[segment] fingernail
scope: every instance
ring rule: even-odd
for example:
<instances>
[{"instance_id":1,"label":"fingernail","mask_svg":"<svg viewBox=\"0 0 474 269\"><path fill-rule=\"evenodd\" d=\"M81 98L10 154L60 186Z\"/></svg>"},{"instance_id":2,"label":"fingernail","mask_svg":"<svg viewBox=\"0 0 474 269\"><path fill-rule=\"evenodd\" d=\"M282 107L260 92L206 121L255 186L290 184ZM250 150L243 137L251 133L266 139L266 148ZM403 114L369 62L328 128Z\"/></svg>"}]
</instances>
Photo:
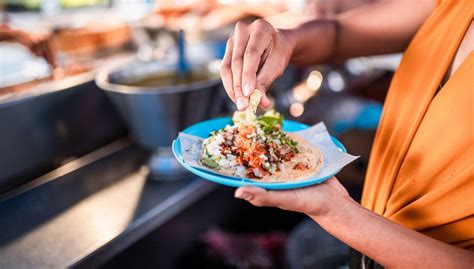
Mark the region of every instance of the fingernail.
<instances>
[{"instance_id":1,"label":"fingernail","mask_svg":"<svg viewBox=\"0 0 474 269\"><path fill-rule=\"evenodd\" d=\"M249 84L245 84L244 83L243 90L244 95L248 97L250 95L251 89Z\"/></svg>"},{"instance_id":2,"label":"fingernail","mask_svg":"<svg viewBox=\"0 0 474 269\"><path fill-rule=\"evenodd\" d=\"M244 109L246 100L245 99L244 97L240 97L236 99L238 100L237 101L236 104L238 109L240 110Z\"/></svg>"},{"instance_id":3,"label":"fingernail","mask_svg":"<svg viewBox=\"0 0 474 269\"><path fill-rule=\"evenodd\" d=\"M238 195L237 193L236 198L238 198L242 199L247 200L247 201L252 199L252 195L250 193L244 192L239 194Z\"/></svg>"}]
</instances>

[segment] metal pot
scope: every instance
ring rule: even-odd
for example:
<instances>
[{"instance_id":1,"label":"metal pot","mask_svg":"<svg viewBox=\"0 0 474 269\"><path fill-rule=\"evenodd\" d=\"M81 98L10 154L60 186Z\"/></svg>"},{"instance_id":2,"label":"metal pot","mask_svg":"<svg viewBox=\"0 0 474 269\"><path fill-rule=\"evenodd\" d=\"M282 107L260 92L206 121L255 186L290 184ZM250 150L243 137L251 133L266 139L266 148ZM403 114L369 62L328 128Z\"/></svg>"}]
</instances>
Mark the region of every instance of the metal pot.
<instances>
[{"instance_id":1,"label":"metal pot","mask_svg":"<svg viewBox=\"0 0 474 269\"><path fill-rule=\"evenodd\" d=\"M96 78L96 84L107 92L127 122L138 143L148 149L152 150L162 146L169 146L180 130L191 124L204 120L212 116L217 108L216 99L221 82L218 74L217 61L192 67L192 71L206 72L210 75L210 79L180 85L160 86L130 86L131 82L157 74L166 74L175 70L176 66L152 62L138 62L130 65L112 70L105 70L99 73Z\"/></svg>"},{"instance_id":2,"label":"metal pot","mask_svg":"<svg viewBox=\"0 0 474 269\"><path fill-rule=\"evenodd\" d=\"M221 81L218 74L219 60L203 64L197 64L190 67L191 72L204 72L208 75L207 79L177 85L157 86L133 86L134 82L153 76L175 74L176 66L157 62L137 62L110 70L104 70L97 75L96 82L99 87L106 91L128 124L133 135L140 145L155 152L149 163L150 171L162 175L170 175L164 177L172 177L180 166L175 163L168 148L177 136L179 131L192 124L209 118L219 113L221 99Z\"/></svg>"}]
</instances>

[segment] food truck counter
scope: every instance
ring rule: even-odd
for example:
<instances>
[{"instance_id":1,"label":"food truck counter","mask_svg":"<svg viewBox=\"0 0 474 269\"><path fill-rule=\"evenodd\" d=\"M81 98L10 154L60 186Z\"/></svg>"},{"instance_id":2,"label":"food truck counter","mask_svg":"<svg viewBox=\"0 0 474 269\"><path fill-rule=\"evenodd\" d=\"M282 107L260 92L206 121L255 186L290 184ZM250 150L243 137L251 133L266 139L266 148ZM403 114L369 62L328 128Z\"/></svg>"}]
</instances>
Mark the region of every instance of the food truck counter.
<instances>
[{"instance_id":1,"label":"food truck counter","mask_svg":"<svg viewBox=\"0 0 474 269\"><path fill-rule=\"evenodd\" d=\"M0 268L62 268L70 266L82 268L101 264L171 218L197 200L214 190L217 185L193 178L176 181L159 181L147 180L145 171L140 167L147 153L133 145L126 139L122 139L66 164L31 182L28 191L0 203L0 230Z\"/></svg>"}]
</instances>

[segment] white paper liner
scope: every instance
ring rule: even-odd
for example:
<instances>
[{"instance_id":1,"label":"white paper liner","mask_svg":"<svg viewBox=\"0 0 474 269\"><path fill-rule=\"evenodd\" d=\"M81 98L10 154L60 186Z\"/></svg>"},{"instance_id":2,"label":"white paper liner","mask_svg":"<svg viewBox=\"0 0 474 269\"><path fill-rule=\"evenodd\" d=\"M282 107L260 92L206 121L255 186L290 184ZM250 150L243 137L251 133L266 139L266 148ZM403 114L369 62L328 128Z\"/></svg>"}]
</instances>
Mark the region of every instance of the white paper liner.
<instances>
[{"instance_id":1,"label":"white paper liner","mask_svg":"<svg viewBox=\"0 0 474 269\"><path fill-rule=\"evenodd\" d=\"M324 178L333 175L345 166L359 157L342 152L333 142L324 123L321 122L306 129L294 133L301 137L314 146L320 149L322 153L324 161L323 167L315 174L309 174L301 179L291 181L299 181L311 178ZM200 137L184 133L180 133L179 136L182 156L185 163L193 167L202 169L217 174L228 177L229 175L212 169L201 164L199 160L202 149L202 143L204 139ZM233 177L258 182L258 179L254 179L239 177L234 175ZM288 181L273 181L277 183L287 182Z\"/></svg>"}]
</instances>

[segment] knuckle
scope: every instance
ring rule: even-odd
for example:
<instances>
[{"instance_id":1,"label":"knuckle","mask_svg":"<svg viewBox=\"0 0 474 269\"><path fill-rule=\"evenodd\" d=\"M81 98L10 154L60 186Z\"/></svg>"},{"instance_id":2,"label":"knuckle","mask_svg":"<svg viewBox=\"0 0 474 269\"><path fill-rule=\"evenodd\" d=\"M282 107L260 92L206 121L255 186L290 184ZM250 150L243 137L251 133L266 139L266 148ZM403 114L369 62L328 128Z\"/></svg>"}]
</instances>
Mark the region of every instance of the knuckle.
<instances>
[{"instance_id":1,"label":"knuckle","mask_svg":"<svg viewBox=\"0 0 474 269\"><path fill-rule=\"evenodd\" d=\"M253 22L253 26L257 27L255 28L260 28L267 27L267 22L265 20L261 19L258 19Z\"/></svg>"},{"instance_id":2,"label":"knuckle","mask_svg":"<svg viewBox=\"0 0 474 269\"><path fill-rule=\"evenodd\" d=\"M222 63L220 67L220 73L223 74L228 74L230 71L231 67L230 63L229 63L225 62L227 63Z\"/></svg>"},{"instance_id":3,"label":"knuckle","mask_svg":"<svg viewBox=\"0 0 474 269\"><path fill-rule=\"evenodd\" d=\"M258 57L261 55L258 55L258 51L254 48L249 48L245 51L244 56L245 58L249 58Z\"/></svg>"},{"instance_id":4,"label":"knuckle","mask_svg":"<svg viewBox=\"0 0 474 269\"><path fill-rule=\"evenodd\" d=\"M264 201L263 201L260 199L255 199L250 202L255 206L260 207L264 206Z\"/></svg>"},{"instance_id":5,"label":"knuckle","mask_svg":"<svg viewBox=\"0 0 474 269\"><path fill-rule=\"evenodd\" d=\"M247 23L243 22L244 21L240 21L236 23L235 27L236 31L240 31L246 29L247 25L248 27Z\"/></svg>"},{"instance_id":6,"label":"knuckle","mask_svg":"<svg viewBox=\"0 0 474 269\"><path fill-rule=\"evenodd\" d=\"M263 90L267 90L269 87L270 86L269 83L263 81L259 81L257 84L259 85L259 89L262 88Z\"/></svg>"},{"instance_id":7,"label":"knuckle","mask_svg":"<svg viewBox=\"0 0 474 269\"><path fill-rule=\"evenodd\" d=\"M232 67L237 66L235 67L240 67L242 64L243 60L241 56L234 55L232 58Z\"/></svg>"},{"instance_id":8,"label":"knuckle","mask_svg":"<svg viewBox=\"0 0 474 269\"><path fill-rule=\"evenodd\" d=\"M257 33L265 37L271 36L275 33L275 29L266 21L262 19L258 19L260 20L255 21L252 27L253 32Z\"/></svg>"}]
</instances>

